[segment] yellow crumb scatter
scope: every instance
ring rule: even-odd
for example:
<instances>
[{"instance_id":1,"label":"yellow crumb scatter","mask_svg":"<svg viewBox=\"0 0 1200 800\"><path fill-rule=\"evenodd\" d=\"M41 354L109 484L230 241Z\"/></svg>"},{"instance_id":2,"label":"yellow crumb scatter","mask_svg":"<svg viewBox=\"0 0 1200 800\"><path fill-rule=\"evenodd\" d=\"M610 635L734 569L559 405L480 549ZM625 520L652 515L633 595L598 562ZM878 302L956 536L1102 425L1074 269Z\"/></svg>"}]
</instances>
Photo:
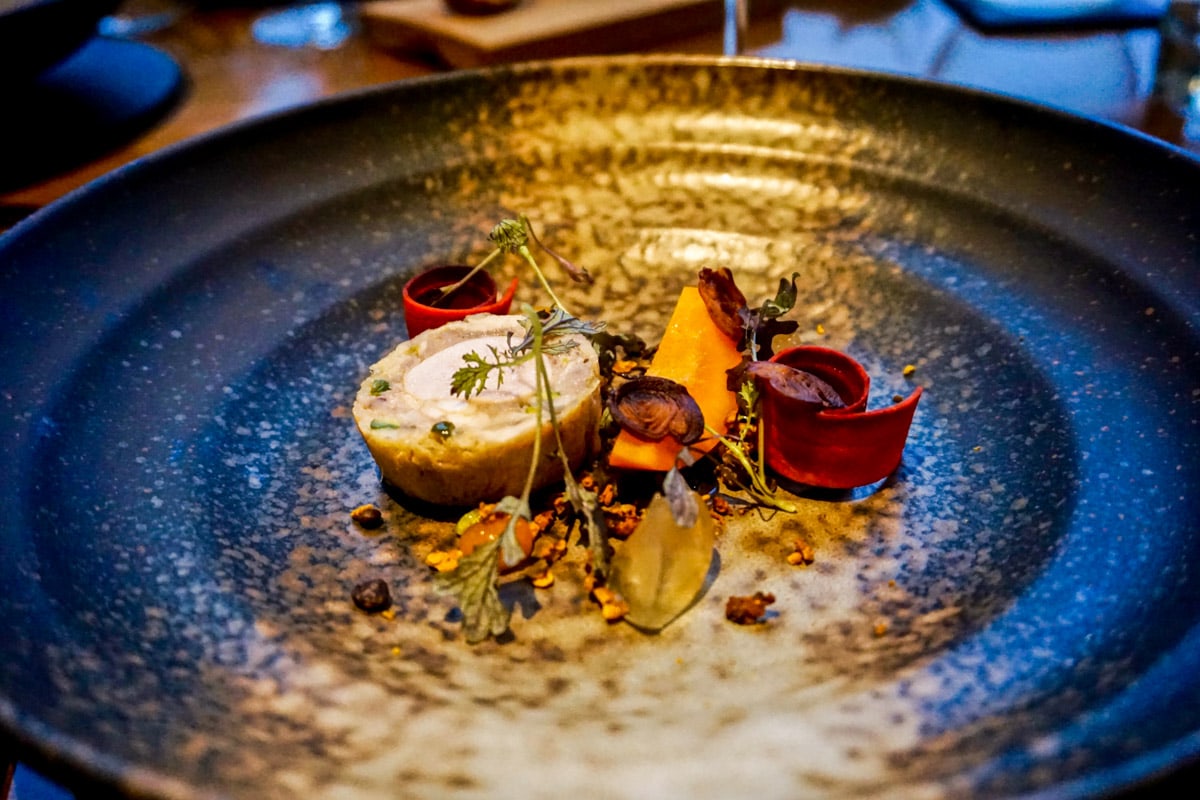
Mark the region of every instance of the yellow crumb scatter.
<instances>
[{"instance_id":1,"label":"yellow crumb scatter","mask_svg":"<svg viewBox=\"0 0 1200 800\"><path fill-rule=\"evenodd\" d=\"M916 372L916 366L910 363L911 364L907 364L903 367L902 374L906 377L910 376Z\"/></svg>"},{"instance_id":2,"label":"yellow crumb scatter","mask_svg":"<svg viewBox=\"0 0 1200 800\"><path fill-rule=\"evenodd\" d=\"M793 543L793 550L787 557L788 563L794 566L807 565L811 564L815 559L815 553L813 547L803 539L796 538Z\"/></svg>"},{"instance_id":3,"label":"yellow crumb scatter","mask_svg":"<svg viewBox=\"0 0 1200 800\"><path fill-rule=\"evenodd\" d=\"M596 587L592 592L592 597L601 605L601 613L604 619L609 622L616 622L623 618L629 612L629 605L617 593L606 587Z\"/></svg>"},{"instance_id":4,"label":"yellow crumb scatter","mask_svg":"<svg viewBox=\"0 0 1200 800\"><path fill-rule=\"evenodd\" d=\"M446 551L433 551L426 556L425 563L439 572L450 572L457 568L462 552L456 549Z\"/></svg>"},{"instance_id":5,"label":"yellow crumb scatter","mask_svg":"<svg viewBox=\"0 0 1200 800\"><path fill-rule=\"evenodd\" d=\"M639 368L640 364L636 360L619 359L612 365L612 370L615 374L622 375L627 374Z\"/></svg>"}]
</instances>

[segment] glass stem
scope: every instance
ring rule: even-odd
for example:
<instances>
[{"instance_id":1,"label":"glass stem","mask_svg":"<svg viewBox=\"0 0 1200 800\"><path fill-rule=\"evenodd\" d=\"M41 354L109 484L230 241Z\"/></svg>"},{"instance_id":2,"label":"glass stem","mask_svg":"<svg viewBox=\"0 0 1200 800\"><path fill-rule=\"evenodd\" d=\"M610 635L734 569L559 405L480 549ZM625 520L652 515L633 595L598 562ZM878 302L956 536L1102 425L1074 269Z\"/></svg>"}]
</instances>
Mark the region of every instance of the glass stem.
<instances>
[{"instance_id":1,"label":"glass stem","mask_svg":"<svg viewBox=\"0 0 1200 800\"><path fill-rule=\"evenodd\" d=\"M724 55L731 56L739 55L743 52L748 24L748 10L749 0L725 0L724 40L723 47Z\"/></svg>"}]
</instances>

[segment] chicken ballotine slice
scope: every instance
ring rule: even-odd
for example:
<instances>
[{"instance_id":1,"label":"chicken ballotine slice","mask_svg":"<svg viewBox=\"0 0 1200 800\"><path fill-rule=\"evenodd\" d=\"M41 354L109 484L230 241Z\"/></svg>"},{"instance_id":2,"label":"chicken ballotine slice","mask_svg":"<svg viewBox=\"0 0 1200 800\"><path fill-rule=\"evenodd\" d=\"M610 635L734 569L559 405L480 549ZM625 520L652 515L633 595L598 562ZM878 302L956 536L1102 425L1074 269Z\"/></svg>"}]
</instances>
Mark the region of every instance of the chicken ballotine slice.
<instances>
[{"instance_id":1,"label":"chicken ballotine slice","mask_svg":"<svg viewBox=\"0 0 1200 800\"><path fill-rule=\"evenodd\" d=\"M492 361L491 346L503 355L510 344L526 336L519 317L482 314L426 331L397 347L374 365L357 393L353 411L355 422L385 479L410 496L437 504L463 505L521 495L530 468L536 425L536 374L533 359L503 370L500 386L495 372L488 377L487 388L467 399L451 394L451 377L466 364L462 357L472 351ZM591 343L579 334L566 335L577 345L559 353L544 355L563 443L570 466L576 468L599 447L598 430L601 413L599 364ZM540 488L564 477L548 409L543 414L541 453L533 487Z\"/></svg>"}]
</instances>

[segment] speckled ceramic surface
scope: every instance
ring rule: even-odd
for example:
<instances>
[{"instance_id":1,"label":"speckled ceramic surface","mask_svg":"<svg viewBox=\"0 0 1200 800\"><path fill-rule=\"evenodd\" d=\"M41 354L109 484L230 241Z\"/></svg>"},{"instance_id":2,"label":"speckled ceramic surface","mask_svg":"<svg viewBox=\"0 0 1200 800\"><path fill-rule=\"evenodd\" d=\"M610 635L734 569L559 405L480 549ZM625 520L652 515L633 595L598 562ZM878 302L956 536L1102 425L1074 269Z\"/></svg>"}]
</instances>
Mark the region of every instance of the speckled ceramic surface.
<instances>
[{"instance_id":1,"label":"speckled ceramic surface","mask_svg":"<svg viewBox=\"0 0 1200 800\"><path fill-rule=\"evenodd\" d=\"M543 65L412 82L242 127L129 168L29 220L0 243L0 435L0 643L0 723L28 757L81 779L164 798L608 797L997 797L1044 792L1076 798L1123 788L1200 751L1200 374L1200 164L1130 134L978 95L891 79L752 62L618 59ZM802 496L798 515L734 520L719 536L719 575L694 610L652 637L584 612L577 575L564 563L551 591L516 591L512 640L466 646L447 600L433 593L423 554L445 540L450 517L385 491L347 410L367 366L404 337L399 287L415 268L480 256L492 222L521 211L599 278L591 290L567 289L570 306L655 341L679 288L702 266L730 265L752 299L792 270L801 273L797 339L845 349L868 367L877 404L919 382L926 388L901 469L883 485L845 495ZM743 629L722 620L725 598L762 589L779 598L766 625ZM396 598L395 619L364 615L350 604L350 587L368 577L386 577ZM385 510L384 529L364 535L348 512L369 501ZM815 546L815 563L800 569L785 562L797 534Z\"/></svg>"}]
</instances>

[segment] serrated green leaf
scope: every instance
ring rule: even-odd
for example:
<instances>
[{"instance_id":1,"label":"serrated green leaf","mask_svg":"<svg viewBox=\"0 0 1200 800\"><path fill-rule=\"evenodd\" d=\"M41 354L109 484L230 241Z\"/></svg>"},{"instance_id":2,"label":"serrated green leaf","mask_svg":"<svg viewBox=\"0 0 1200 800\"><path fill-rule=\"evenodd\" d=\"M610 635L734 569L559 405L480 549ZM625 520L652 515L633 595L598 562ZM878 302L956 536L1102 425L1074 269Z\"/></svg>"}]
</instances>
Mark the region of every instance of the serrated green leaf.
<instances>
[{"instance_id":1,"label":"serrated green leaf","mask_svg":"<svg viewBox=\"0 0 1200 800\"><path fill-rule=\"evenodd\" d=\"M500 552L500 537L478 547L468 555L461 558L455 570L439 574L436 579L436 587L440 590L455 597L463 616L464 632L469 643L476 643L492 636L500 636L508 630L511 613L500 600L496 583Z\"/></svg>"}]
</instances>

